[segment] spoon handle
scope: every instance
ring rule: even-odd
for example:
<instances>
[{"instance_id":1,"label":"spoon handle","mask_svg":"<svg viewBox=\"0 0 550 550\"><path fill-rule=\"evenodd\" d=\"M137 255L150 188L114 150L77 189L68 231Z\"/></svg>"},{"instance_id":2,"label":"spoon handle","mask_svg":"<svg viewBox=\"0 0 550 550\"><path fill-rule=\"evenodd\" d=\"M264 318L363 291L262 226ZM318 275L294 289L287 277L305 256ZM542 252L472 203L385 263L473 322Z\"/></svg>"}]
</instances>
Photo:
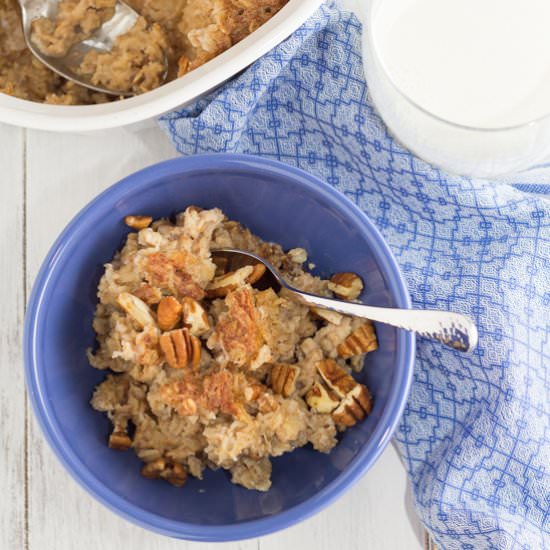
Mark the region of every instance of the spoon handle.
<instances>
[{"instance_id":1,"label":"spoon handle","mask_svg":"<svg viewBox=\"0 0 550 550\"><path fill-rule=\"evenodd\" d=\"M289 289L291 294L300 302L311 306L315 306L348 315L365 318L399 328L415 332L424 337L436 340L451 348L464 352L471 352L477 344L478 334L475 324L469 317L457 313L435 310L398 309L369 306L361 304L336 300Z\"/></svg>"}]
</instances>

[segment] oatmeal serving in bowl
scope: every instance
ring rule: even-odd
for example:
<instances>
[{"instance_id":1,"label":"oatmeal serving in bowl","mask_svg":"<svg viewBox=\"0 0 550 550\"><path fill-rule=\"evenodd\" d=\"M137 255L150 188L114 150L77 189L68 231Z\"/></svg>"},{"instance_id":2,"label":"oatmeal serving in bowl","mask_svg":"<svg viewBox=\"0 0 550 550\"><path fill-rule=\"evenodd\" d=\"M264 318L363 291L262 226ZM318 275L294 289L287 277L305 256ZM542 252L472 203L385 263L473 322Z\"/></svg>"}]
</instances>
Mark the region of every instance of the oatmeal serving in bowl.
<instances>
[{"instance_id":1,"label":"oatmeal serving in bowl","mask_svg":"<svg viewBox=\"0 0 550 550\"><path fill-rule=\"evenodd\" d=\"M353 379L352 371L361 371L365 355L379 347L372 323L309 307L288 300L280 290L261 285L265 267L261 264L230 269L211 251L228 246L256 253L276 266L287 280L299 288L322 295L355 300L364 288L359 275L339 272L326 281L307 272L307 252L300 247L284 252L280 245L263 241L237 222L226 218L221 210L190 207L171 220L129 215L125 222L137 231L129 233L125 245L106 267L98 288L99 303L93 323L99 346L88 357L93 367L111 372L95 391L91 403L97 411L106 412L114 428L107 442L112 449L133 450L143 462L142 475L149 478L161 478L179 487L185 483L188 475L201 479L205 468L221 468L230 471L232 482L250 489L267 491L271 484L271 459L310 443L314 450L327 454L338 442L338 433L363 420L372 410L372 397L367 387Z\"/></svg>"}]
</instances>

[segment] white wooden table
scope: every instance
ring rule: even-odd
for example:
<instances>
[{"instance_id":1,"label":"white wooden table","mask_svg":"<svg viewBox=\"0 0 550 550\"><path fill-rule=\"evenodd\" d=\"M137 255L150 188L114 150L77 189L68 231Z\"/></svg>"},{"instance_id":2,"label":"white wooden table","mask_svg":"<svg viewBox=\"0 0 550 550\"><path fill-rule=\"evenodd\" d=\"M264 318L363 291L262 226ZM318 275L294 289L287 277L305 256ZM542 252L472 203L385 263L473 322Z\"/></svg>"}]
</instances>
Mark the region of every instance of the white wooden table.
<instances>
[{"instance_id":1,"label":"white wooden table","mask_svg":"<svg viewBox=\"0 0 550 550\"><path fill-rule=\"evenodd\" d=\"M45 442L34 419L25 394L21 347L23 321L26 301L41 262L58 234L77 211L101 191L122 177L149 164L175 156L175 151L162 132L154 127L138 132L121 129L94 135L62 135L19 129L0 124L0 355L2 378L0 391L0 550L152 550L224 548L232 550L356 550L414 550L424 545L425 536L406 506L406 479L404 470L394 449L390 446L372 469L355 487L327 509L305 522L279 533L255 540L217 545L176 541L148 532L117 517L85 493L62 468Z\"/></svg>"}]
</instances>

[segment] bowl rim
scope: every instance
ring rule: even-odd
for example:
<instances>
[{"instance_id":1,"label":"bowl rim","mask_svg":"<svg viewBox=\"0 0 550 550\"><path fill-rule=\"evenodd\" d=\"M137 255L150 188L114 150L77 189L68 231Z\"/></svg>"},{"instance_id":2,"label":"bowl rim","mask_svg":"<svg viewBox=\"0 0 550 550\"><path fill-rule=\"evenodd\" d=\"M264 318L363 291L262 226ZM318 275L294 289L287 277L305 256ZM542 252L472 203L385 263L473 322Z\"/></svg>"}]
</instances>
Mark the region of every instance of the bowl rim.
<instances>
[{"instance_id":1,"label":"bowl rim","mask_svg":"<svg viewBox=\"0 0 550 550\"><path fill-rule=\"evenodd\" d=\"M412 379L415 354L415 335L402 329L397 331L397 364L396 379L379 421L370 438L344 472L320 491L302 503L271 516L228 525L201 525L168 519L147 511L129 502L106 486L93 475L72 449L58 424L42 383L41 373L44 369L44 361L38 354L40 335L39 328L47 305L43 302L53 273L67 246L85 230L94 213L110 207L129 192L138 193L167 176L235 168L250 172L259 170L285 176L314 194L320 195L332 203L354 223L368 241L376 260L399 307L411 308L410 296L404 279L394 256L380 233L366 215L344 195L320 179L298 168L277 161L251 155L225 154L203 154L173 159L156 164L132 174L112 185L91 201L70 221L51 247L36 277L27 308L24 331L24 365L26 386L33 410L44 435L54 453L74 480L97 500L116 514L137 525L163 535L194 541L210 542L243 540L268 534L290 526L306 519L329 505L354 484L375 462L389 443L398 425L407 400Z\"/></svg>"}]
</instances>

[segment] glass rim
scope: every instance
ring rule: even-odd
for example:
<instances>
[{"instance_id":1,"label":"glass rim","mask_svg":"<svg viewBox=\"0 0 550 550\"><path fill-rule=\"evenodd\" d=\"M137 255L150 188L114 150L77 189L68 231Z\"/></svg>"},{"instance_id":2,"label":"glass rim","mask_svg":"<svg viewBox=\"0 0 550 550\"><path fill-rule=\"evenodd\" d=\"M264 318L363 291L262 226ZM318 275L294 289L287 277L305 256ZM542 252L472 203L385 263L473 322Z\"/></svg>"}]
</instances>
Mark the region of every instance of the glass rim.
<instances>
[{"instance_id":1,"label":"glass rim","mask_svg":"<svg viewBox=\"0 0 550 550\"><path fill-rule=\"evenodd\" d=\"M517 124L507 126L493 127L473 126L452 121L434 113L421 105L414 100L397 85L386 66L377 48L376 44L373 21L373 7L376 2L372 1L367 13L368 23L363 21L363 34L368 26L370 26L370 30L368 34L372 38L368 41L369 45L372 49L374 59L379 65L381 70L393 89L408 103L413 107L433 119L437 121L460 130L464 130L482 133L489 133L508 132L534 126L542 122L546 119L550 119L550 111L545 114L533 119Z\"/></svg>"}]
</instances>

